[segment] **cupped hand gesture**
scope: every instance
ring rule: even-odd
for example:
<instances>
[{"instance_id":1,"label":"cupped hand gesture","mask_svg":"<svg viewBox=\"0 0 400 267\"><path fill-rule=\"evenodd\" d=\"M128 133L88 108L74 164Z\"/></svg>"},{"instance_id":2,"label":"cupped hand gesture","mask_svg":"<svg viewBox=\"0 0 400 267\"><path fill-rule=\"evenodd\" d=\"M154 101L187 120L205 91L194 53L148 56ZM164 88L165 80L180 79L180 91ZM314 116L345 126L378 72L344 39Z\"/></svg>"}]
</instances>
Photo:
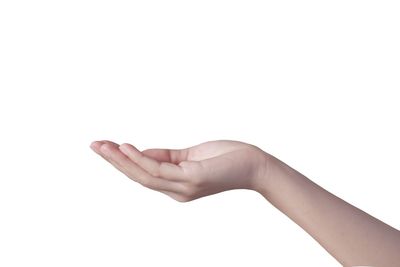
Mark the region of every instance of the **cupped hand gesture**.
<instances>
[{"instance_id":1,"label":"cupped hand gesture","mask_svg":"<svg viewBox=\"0 0 400 267\"><path fill-rule=\"evenodd\" d=\"M267 154L256 146L237 141L223 140L211 141L183 149L148 149L140 152L135 146L126 143L119 145L110 141L105 140L92 142L91 148L128 177L146 187L163 193L180 202L187 202L205 196L233 189L246 189L255 190L259 179L265 174L267 166Z\"/></svg>"}]
</instances>

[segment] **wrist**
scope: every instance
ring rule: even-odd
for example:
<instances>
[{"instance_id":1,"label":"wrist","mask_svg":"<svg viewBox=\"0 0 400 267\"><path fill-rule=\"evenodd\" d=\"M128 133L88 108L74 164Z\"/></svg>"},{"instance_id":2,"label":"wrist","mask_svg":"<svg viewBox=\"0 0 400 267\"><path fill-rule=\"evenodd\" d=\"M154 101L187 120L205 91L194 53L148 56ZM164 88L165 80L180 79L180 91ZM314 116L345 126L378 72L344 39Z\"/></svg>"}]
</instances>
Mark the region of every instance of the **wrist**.
<instances>
[{"instance_id":1,"label":"wrist","mask_svg":"<svg viewBox=\"0 0 400 267\"><path fill-rule=\"evenodd\" d=\"M257 159L252 181L252 187L251 189L255 191L260 193L264 192L269 188L271 183L272 175L271 175L273 167L272 165L276 164L276 159L271 155L261 149L257 147L256 146Z\"/></svg>"}]
</instances>

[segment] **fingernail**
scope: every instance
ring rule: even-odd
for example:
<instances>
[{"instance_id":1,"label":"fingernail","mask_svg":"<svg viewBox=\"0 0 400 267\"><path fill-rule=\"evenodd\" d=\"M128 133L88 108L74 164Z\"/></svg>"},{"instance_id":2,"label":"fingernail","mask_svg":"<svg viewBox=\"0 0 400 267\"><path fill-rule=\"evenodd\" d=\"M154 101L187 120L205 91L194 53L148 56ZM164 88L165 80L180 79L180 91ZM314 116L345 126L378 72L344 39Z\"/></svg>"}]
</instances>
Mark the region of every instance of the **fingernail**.
<instances>
[{"instance_id":1,"label":"fingernail","mask_svg":"<svg viewBox=\"0 0 400 267\"><path fill-rule=\"evenodd\" d=\"M106 144L102 144L100 148L100 150L102 153L107 155L107 153L108 155L110 151L108 146Z\"/></svg>"}]
</instances>

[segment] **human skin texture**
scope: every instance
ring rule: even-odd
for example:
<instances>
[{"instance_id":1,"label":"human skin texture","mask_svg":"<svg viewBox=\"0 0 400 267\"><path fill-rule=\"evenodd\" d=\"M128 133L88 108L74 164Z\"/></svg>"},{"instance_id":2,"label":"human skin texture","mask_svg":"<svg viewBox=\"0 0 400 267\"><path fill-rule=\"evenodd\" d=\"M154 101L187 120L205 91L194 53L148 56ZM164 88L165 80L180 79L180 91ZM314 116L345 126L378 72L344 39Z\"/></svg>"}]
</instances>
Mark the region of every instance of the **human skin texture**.
<instances>
[{"instance_id":1,"label":"human skin texture","mask_svg":"<svg viewBox=\"0 0 400 267\"><path fill-rule=\"evenodd\" d=\"M393 267L400 266L400 232L394 228L355 207L329 192L283 162L254 145L238 141L224 140L211 141L182 149L162 149L158 148L139 151L135 146L125 143L120 145L107 140L93 142L90 146L94 151L131 179L146 187L163 193L180 202L187 202L206 196L233 189L247 189L256 191L308 233L335 258L344 266L360 266Z\"/></svg>"}]
</instances>

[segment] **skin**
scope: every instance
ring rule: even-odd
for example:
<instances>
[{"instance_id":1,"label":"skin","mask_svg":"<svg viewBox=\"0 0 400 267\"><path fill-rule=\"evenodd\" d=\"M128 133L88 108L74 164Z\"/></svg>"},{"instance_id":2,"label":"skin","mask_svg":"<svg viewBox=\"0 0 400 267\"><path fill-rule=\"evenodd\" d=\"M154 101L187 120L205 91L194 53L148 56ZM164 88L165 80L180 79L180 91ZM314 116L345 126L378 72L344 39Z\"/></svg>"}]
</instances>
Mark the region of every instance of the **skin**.
<instances>
[{"instance_id":1,"label":"skin","mask_svg":"<svg viewBox=\"0 0 400 267\"><path fill-rule=\"evenodd\" d=\"M391 267L399 266L400 260L400 232L396 229L375 218L341 199L322 188L300 173L278 159L253 145L237 141L223 140L205 142L185 149L149 149L140 151L132 145L126 143L120 145L107 140L93 142L90 147L98 154L131 179L146 187L163 193L180 202L188 202L206 196L233 189L247 189L256 191L308 233L335 258L344 266L370 266Z\"/></svg>"}]
</instances>

